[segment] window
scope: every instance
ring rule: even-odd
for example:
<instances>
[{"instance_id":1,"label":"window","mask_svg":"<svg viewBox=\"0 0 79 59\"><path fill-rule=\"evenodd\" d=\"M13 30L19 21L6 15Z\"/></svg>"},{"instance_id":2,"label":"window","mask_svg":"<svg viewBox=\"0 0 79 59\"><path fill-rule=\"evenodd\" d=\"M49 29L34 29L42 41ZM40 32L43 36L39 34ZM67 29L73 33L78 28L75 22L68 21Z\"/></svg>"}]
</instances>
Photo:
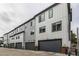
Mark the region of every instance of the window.
<instances>
[{"instance_id":1,"label":"window","mask_svg":"<svg viewBox=\"0 0 79 59\"><path fill-rule=\"evenodd\" d=\"M15 33L17 33L17 29L15 29Z\"/></svg>"},{"instance_id":2,"label":"window","mask_svg":"<svg viewBox=\"0 0 79 59\"><path fill-rule=\"evenodd\" d=\"M52 27L52 31L56 31L56 24L53 24Z\"/></svg>"},{"instance_id":3,"label":"window","mask_svg":"<svg viewBox=\"0 0 79 59\"><path fill-rule=\"evenodd\" d=\"M32 27L32 23L31 21L31 25Z\"/></svg>"},{"instance_id":4,"label":"window","mask_svg":"<svg viewBox=\"0 0 79 59\"><path fill-rule=\"evenodd\" d=\"M57 24L57 31L60 31L61 29L61 23Z\"/></svg>"},{"instance_id":5,"label":"window","mask_svg":"<svg viewBox=\"0 0 79 59\"><path fill-rule=\"evenodd\" d=\"M16 32L18 32L18 28L17 27Z\"/></svg>"},{"instance_id":6,"label":"window","mask_svg":"<svg viewBox=\"0 0 79 59\"><path fill-rule=\"evenodd\" d=\"M20 39L20 36L18 36L18 39Z\"/></svg>"},{"instance_id":7,"label":"window","mask_svg":"<svg viewBox=\"0 0 79 59\"><path fill-rule=\"evenodd\" d=\"M52 18L53 16L53 8L49 9L49 18Z\"/></svg>"},{"instance_id":8,"label":"window","mask_svg":"<svg viewBox=\"0 0 79 59\"><path fill-rule=\"evenodd\" d=\"M46 31L45 26L39 28L39 33L42 33Z\"/></svg>"},{"instance_id":9,"label":"window","mask_svg":"<svg viewBox=\"0 0 79 59\"><path fill-rule=\"evenodd\" d=\"M34 35L34 32L29 33L32 35Z\"/></svg>"},{"instance_id":10,"label":"window","mask_svg":"<svg viewBox=\"0 0 79 59\"><path fill-rule=\"evenodd\" d=\"M17 37L16 38L17 40Z\"/></svg>"},{"instance_id":11,"label":"window","mask_svg":"<svg viewBox=\"0 0 79 59\"><path fill-rule=\"evenodd\" d=\"M62 24L60 20L59 22L53 23L52 26L52 32L57 31L61 31L62 29Z\"/></svg>"},{"instance_id":12,"label":"window","mask_svg":"<svg viewBox=\"0 0 79 59\"><path fill-rule=\"evenodd\" d=\"M39 18L39 23L45 21L45 13L44 13L40 15Z\"/></svg>"}]
</instances>

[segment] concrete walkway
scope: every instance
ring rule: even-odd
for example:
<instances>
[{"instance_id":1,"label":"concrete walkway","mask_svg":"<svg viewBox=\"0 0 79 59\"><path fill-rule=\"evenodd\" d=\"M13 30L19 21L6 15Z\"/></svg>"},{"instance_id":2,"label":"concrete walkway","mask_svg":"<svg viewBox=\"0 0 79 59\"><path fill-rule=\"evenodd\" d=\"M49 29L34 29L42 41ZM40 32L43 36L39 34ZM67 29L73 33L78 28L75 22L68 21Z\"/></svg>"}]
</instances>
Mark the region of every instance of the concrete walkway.
<instances>
[{"instance_id":1,"label":"concrete walkway","mask_svg":"<svg viewBox=\"0 0 79 59\"><path fill-rule=\"evenodd\" d=\"M8 48L4 48L0 47L0 56L67 56L67 55L59 53L50 52L42 51L38 51L26 50L16 49Z\"/></svg>"}]
</instances>

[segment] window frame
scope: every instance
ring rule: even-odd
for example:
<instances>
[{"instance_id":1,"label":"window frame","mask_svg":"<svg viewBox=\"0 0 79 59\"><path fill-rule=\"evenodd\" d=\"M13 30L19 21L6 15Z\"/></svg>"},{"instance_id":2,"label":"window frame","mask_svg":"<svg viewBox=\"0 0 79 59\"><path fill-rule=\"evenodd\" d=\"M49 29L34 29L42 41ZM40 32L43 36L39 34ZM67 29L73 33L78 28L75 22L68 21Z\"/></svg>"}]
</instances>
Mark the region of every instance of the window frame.
<instances>
[{"instance_id":1,"label":"window frame","mask_svg":"<svg viewBox=\"0 0 79 59\"><path fill-rule=\"evenodd\" d=\"M53 23L52 25L52 32L55 32L56 30L56 23ZM53 26L55 26L55 30L53 27Z\"/></svg>"},{"instance_id":2,"label":"window frame","mask_svg":"<svg viewBox=\"0 0 79 59\"><path fill-rule=\"evenodd\" d=\"M58 25L57 23L57 31L61 31L62 29L62 24L61 21ZM61 28L58 28L58 26L59 24L60 26L59 27Z\"/></svg>"},{"instance_id":3,"label":"window frame","mask_svg":"<svg viewBox=\"0 0 79 59\"><path fill-rule=\"evenodd\" d=\"M30 26L34 25L33 24L32 20L30 23Z\"/></svg>"},{"instance_id":4,"label":"window frame","mask_svg":"<svg viewBox=\"0 0 79 59\"><path fill-rule=\"evenodd\" d=\"M50 8L48 11L49 17L50 18L48 19L53 18L53 8ZM51 13L52 10L52 15Z\"/></svg>"},{"instance_id":5,"label":"window frame","mask_svg":"<svg viewBox=\"0 0 79 59\"><path fill-rule=\"evenodd\" d=\"M30 35L34 35L34 32L32 31L31 30Z\"/></svg>"},{"instance_id":6,"label":"window frame","mask_svg":"<svg viewBox=\"0 0 79 59\"><path fill-rule=\"evenodd\" d=\"M19 39L17 37L16 35L16 39Z\"/></svg>"},{"instance_id":7,"label":"window frame","mask_svg":"<svg viewBox=\"0 0 79 59\"><path fill-rule=\"evenodd\" d=\"M59 22L52 23L52 32L61 31L62 31L62 25L62 21L57 21ZM58 24L60 24L61 26L59 27L61 27L58 31L57 27L58 29ZM57 26L55 28L57 29L53 30L53 25Z\"/></svg>"},{"instance_id":8,"label":"window frame","mask_svg":"<svg viewBox=\"0 0 79 59\"><path fill-rule=\"evenodd\" d=\"M18 36L18 39L20 39L20 36Z\"/></svg>"},{"instance_id":9,"label":"window frame","mask_svg":"<svg viewBox=\"0 0 79 59\"><path fill-rule=\"evenodd\" d=\"M41 26L43 27L39 27L39 33L43 33L46 32L46 26Z\"/></svg>"},{"instance_id":10,"label":"window frame","mask_svg":"<svg viewBox=\"0 0 79 59\"><path fill-rule=\"evenodd\" d=\"M39 24L40 22L44 22L45 21L45 12L41 14L38 16ZM44 17L43 16L44 16ZM43 17L43 18L42 18Z\"/></svg>"}]
</instances>

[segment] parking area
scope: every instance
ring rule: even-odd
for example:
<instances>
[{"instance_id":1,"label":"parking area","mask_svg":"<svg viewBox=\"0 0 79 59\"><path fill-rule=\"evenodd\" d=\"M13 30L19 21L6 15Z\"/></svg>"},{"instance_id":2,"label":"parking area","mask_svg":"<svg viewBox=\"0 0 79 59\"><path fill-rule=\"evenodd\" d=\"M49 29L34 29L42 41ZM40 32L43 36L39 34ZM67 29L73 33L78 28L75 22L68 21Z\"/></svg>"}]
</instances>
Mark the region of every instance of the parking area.
<instances>
[{"instance_id":1,"label":"parking area","mask_svg":"<svg viewBox=\"0 0 79 59\"><path fill-rule=\"evenodd\" d=\"M51 52L42 51L38 51L26 50L17 49L9 48L4 48L0 47L0 56L67 56L67 55L59 53Z\"/></svg>"}]
</instances>

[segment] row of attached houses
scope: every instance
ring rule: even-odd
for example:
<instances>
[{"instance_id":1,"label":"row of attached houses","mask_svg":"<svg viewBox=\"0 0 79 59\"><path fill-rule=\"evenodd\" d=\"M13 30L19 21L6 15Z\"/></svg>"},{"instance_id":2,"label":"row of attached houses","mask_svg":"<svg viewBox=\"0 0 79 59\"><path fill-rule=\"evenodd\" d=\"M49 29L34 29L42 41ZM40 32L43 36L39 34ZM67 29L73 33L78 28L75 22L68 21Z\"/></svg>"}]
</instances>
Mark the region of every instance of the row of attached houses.
<instances>
[{"instance_id":1,"label":"row of attached houses","mask_svg":"<svg viewBox=\"0 0 79 59\"><path fill-rule=\"evenodd\" d=\"M70 46L70 23L72 19L72 15L70 5L69 3L56 3L50 6L44 10L37 14L32 18L26 22L20 25L14 29L9 32L5 34L4 35L4 46L7 47L14 48L27 49L36 50L34 49L49 51L60 52L64 52L64 50L68 49Z\"/></svg>"},{"instance_id":2,"label":"row of attached houses","mask_svg":"<svg viewBox=\"0 0 79 59\"><path fill-rule=\"evenodd\" d=\"M21 49L21 48L30 48L31 50L32 48L31 48L28 46L29 44L30 46L33 45L34 46L35 43L35 21L34 18L31 19L30 20L24 23L19 26L11 31L5 34L4 34L4 45L5 47L10 47L10 48L20 48ZM33 49L34 49L34 48Z\"/></svg>"}]
</instances>

